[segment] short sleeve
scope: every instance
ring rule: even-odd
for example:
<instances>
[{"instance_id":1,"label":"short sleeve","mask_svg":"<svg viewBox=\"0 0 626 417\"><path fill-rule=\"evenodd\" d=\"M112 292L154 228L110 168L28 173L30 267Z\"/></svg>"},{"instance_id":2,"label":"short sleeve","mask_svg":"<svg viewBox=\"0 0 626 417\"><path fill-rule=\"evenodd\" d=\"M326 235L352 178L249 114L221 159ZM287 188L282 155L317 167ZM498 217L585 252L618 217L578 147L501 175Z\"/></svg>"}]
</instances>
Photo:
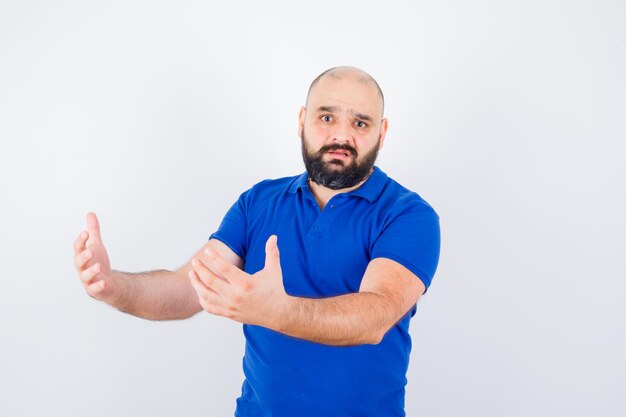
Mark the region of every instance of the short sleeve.
<instances>
[{"instance_id":1,"label":"short sleeve","mask_svg":"<svg viewBox=\"0 0 626 417\"><path fill-rule=\"evenodd\" d=\"M245 259L247 248L247 209L250 189L241 195L228 211L222 221L217 231L210 235L209 239L217 239L225 244L235 253L243 259Z\"/></svg>"},{"instance_id":2,"label":"short sleeve","mask_svg":"<svg viewBox=\"0 0 626 417\"><path fill-rule=\"evenodd\" d=\"M438 265L440 250L440 232L439 217L432 207L422 201L413 201L404 208L396 215L392 216L373 245L371 259L382 257L396 261L414 273L424 284L427 291L431 283Z\"/></svg>"}]
</instances>

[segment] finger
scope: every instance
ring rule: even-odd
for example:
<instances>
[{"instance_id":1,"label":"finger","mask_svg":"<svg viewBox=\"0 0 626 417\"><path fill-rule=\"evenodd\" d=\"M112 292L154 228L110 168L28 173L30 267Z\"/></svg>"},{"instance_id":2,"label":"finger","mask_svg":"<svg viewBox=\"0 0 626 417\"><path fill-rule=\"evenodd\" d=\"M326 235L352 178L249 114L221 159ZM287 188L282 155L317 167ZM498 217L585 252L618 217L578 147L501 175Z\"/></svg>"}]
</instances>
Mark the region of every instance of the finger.
<instances>
[{"instance_id":1,"label":"finger","mask_svg":"<svg viewBox=\"0 0 626 417\"><path fill-rule=\"evenodd\" d=\"M79 276L81 281L86 285L91 285L93 280L101 270L101 266L98 262L90 267L80 272Z\"/></svg>"},{"instance_id":2,"label":"finger","mask_svg":"<svg viewBox=\"0 0 626 417\"><path fill-rule=\"evenodd\" d=\"M201 260L206 267L217 276L223 278L231 284L240 284L242 280L244 280L247 274L220 256L216 251L206 248L205 251L206 257Z\"/></svg>"},{"instance_id":3,"label":"finger","mask_svg":"<svg viewBox=\"0 0 626 417\"><path fill-rule=\"evenodd\" d=\"M273 269L280 268L280 256L278 247L277 243L277 239L278 239L276 235L271 235L266 242L265 253L266 251L265 269Z\"/></svg>"},{"instance_id":4,"label":"finger","mask_svg":"<svg viewBox=\"0 0 626 417\"><path fill-rule=\"evenodd\" d=\"M87 231L82 231L79 235L74 242L73 248L74 247L75 254L77 254L81 252L85 249L85 244L87 240L88 236L88 235Z\"/></svg>"},{"instance_id":5,"label":"finger","mask_svg":"<svg viewBox=\"0 0 626 417\"><path fill-rule=\"evenodd\" d=\"M80 270L84 268L86 263L93 257L93 251L90 250L92 249L86 249L75 257L74 259L76 268Z\"/></svg>"},{"instance_id":6,"label":"finger","mask_svg":"<svg viewBox=\"0 0 626 417\"><path fill-rule=\"evenodd\" d=\"M198 296L199 300L203 301L208 304L214 307L218 307L223 303L221 296L209 288L204 285L199 278L195 271L190 271L189 276L191 284ZM202 307L206 309L204 305Z\"/></svg>"},{"instance_id":7,"label":"finger","mask_svg":"<svg viewBox=\"0 0 626 417\"><path fill-rule=\"evenodd\" d=\"M103 290L106 286L106 285L105 281L100 280L87 286L86 291L89 295L93 297L95 296Z\"/></svg>"},{"instance_id":8,"label":"finger","mask_svg":"<svg viewBox=\"0 0 626 417\"><path fill-rule=\"evenodd\" d=\"M217 306L212 304L200 296L198 299L199 303L203 309L204 310L209 313L216 316L221 316L225 317L226 316L223 309Z\"/></svg>"},{"instance_id":9,"label":"finger","mask_svg":"<svg viewBox=\"0 0 626 417\"><path fill-rule=\"evenodd\" d=\"M192 260L192 265L196 274L202 283L207 287L211 289L218 294L225 296L229 296L232 292L231 284L224 279L216 275L200 260L200 261L194 258Z\"/></svg>"},{"instance_id":10,"label":"finger","mask_svg":"<svg viewBox=\"0 0 626 417\"><path fill-rule=\"evenodd\" d=\"M87 215L87 227L89 234L90 238L101 242L100 228L98 219L95 213L89 212Z\"/></svg>"},{"instance_id":11,"label":"finger","mask_svg":"<svg viewBox=\"0 0 626 417\"><path fill-rule=\"evenodd\" d=\"M192 270L188 271L188 276L190 280L192 286L196 292L198 292L203 289L207 290L216 294L217 294L215 291L205 285L199 277L196 271ZM197 287L193 285L198 285L198 289Z\"/></svg>"}]
</instances>

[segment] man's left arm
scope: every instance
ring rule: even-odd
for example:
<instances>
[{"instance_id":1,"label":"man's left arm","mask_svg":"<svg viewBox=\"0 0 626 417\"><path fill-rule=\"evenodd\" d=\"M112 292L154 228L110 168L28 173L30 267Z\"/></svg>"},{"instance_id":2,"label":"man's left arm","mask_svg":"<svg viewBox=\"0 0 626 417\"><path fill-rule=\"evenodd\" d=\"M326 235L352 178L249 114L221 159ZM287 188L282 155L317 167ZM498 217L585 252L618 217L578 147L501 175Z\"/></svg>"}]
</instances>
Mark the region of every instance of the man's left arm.
<instances>
[{"instance_id":1,"label":"man's left arm","mask_svg":"<svg viewBox=\"0 0 626 417\"><path fill-rule=\"evenodd\" d=\"M345 346L365 344L378 344L387 332L392 327L411 309L425 289L423 282L401 264L386 258L376 258L369 262L358 292L338 296L318 299L298 297L290 297L282 322L277 331L292 336L324 344Z\"/></svg>"},{"instance_id":2,"label":"man's left arm","mask_svg":"<svg viewBox=\"0 0 626 417\"><path fill-rule=\"evenodd\" d=\"M194 271L190 271L189 277L203 307L209 313L229 318L243 323L263 326L287 335L323 344L343 346L379 343L388 330L400 320L416 302L425 289L424 283L413 273L396 261L381 257L371 260L364 274L359 292L327 298L308 298L291 296L285 293L276 236L271 236L266 243L266 263L263 269L252 276L231 264L214 252L207 253L205 257L194 260Z\"/></svg>"}]
</instances>

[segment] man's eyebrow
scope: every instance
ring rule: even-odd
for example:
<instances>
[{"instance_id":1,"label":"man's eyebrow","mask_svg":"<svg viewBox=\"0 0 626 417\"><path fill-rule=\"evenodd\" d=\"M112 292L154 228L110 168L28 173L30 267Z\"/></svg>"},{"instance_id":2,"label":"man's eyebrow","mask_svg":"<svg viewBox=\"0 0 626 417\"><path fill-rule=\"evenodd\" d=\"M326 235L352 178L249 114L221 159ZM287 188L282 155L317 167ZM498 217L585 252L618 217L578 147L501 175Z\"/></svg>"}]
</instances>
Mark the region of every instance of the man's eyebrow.
<instances>
[{"instance_id":1,"label":"man's eyebrow","mask_svg":"<svg viewBox=\"0 0 626 417\"><path fill-rule=\"evenodd\" d=\"M338 108L335 106L319 106L317 109L318 112L337 112ZM353 114L355 118L371 122L373 122L373 118L370 116L365 114L359 113L351 113Z\"/></svg>"},{"instance_id":2,"label":"man's eyebrow","mask_svg":"<svg viewBox=\"0 0 626 417\"><path fill-rule=\"evenodd\" d=\"M319 106L317 109L318 112L333 112L337 111L337 107L335 106Z\"/></svg>"},{"instance_id":3,"label":"man's eyebrow","mask_svg":"<svg viewBox=\"0 0 626 417\"><path fill-rule=\"evenodd\" d=\"M359 113L354 113L355 118L371 122L373 121L373 118L367 115Z\"/></svg>"}]
</instances>

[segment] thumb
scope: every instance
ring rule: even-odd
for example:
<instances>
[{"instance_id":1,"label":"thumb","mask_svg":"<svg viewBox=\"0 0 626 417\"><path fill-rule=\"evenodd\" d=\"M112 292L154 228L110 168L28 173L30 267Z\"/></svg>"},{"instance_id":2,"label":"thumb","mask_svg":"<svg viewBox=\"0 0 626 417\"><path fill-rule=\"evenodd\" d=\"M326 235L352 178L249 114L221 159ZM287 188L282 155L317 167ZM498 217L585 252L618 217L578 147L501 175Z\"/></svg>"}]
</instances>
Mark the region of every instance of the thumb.
<instances>
[{"instance_id":1,"label":"thumb","mask_svg":"<svg viewBox=\"0 0 626 417\"><path fill-rule=\"evenodd\" d=\"M95 213L89 212L87 215L87 229L89 234L89 238L92 242L97 241L101 241L100 228L98 219Z\"/></svg>"},{"instance_id":2,"label":"thumb","mask_svg":"<svg viewBox=\"0 0 626 417\"><path fill-rule=\"evenodd\" d=\"M265 266L264 269L280 269L280 256L278 247L277 243L277 239L278 239L276 235L271 235L266 242L266 246L265 250L266 254Z\"/></svg>"}]
</instances>

